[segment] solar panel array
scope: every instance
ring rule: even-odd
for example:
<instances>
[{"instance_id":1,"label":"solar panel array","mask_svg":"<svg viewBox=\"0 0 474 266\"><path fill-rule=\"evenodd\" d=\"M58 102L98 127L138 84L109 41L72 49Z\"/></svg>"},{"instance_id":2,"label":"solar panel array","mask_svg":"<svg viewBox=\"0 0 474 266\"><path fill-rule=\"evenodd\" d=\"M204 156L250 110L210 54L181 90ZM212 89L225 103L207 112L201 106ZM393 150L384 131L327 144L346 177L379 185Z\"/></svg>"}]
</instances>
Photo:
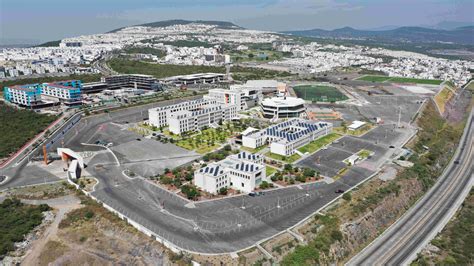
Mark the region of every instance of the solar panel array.
<instances>
[{"instance_id":1,"label":"solar panel array","mask_svg":"<svg viewBox=\"0 0 474 266\"><path fill-rule=\"evenodd\" d=\"M328 124L323 122L318 123L314 124L303 121L304 120L295 119L293 120L289 120L268 128L266 129L265 134L269 136L285 139L290 142L297 140L309 134L322 129L328 126ZM289 127L297 127L304 128L293 133L287 132L282 129L285 129Z\"/></svg>"},{"instance_id":2,"label":"solar panel array","mask_svg":"<svg viewBox=\"0 0 474 266\"><path fill-rule=\"evenodd\" d=\"M222 169L220 166L221 165L211 165L200 169L199 171L200 173L209 174L213 176L216 176L224 173L223 167Z\"/></svg>"},{"instance_id":3,"label":"solar panel array","mask_svg":"<svg viewBox=\"0 0 474 266\"><path fill-rule=\"evenodd\" d=\"M240 159L244 159L254 161L260 158L261 156L257 154L248 153L244 151L243 151L238 154L237 153L237 158Z\"/></svg>"}]
</instances>

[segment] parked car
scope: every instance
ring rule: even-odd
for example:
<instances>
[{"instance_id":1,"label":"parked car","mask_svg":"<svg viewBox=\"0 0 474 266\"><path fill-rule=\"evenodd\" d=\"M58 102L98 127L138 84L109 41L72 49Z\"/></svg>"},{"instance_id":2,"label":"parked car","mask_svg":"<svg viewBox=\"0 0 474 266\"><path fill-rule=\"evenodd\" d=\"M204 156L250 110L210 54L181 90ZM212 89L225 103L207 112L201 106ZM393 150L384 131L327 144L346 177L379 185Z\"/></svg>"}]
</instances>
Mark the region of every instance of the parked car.
<instances>
[{"instance_id":1,"label":"parked car","mask_svg":"<svg viewBox=\"0 0 474 266\"><path fill-rule=\"evenodd\" d=\"M337 189L335 192L335 193L340 194L345 192L345 191L341 189Z\"/></svg>"}]
</instances>

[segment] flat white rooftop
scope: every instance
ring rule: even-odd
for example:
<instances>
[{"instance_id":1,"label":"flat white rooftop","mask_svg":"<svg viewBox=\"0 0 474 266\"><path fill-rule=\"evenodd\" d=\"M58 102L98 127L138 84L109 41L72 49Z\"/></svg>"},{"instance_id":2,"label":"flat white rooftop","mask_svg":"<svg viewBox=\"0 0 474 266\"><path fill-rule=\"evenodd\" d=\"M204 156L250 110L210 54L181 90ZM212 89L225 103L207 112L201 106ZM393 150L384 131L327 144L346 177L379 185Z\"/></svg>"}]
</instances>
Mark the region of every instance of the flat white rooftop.
<instances>
[{"instance_id":1,"label":"flat white rooftop","mask_svg":"<svg viewBox=\"0 0 474 266\"><path fill-rule=\"evenodd\" d=\"M303 99L294 97L274 97L270 98L267 98L262 101L262 105L266 106L285 107L295 106L299 105L303 105L305 102Z\"/></svg>"}]
</instances>

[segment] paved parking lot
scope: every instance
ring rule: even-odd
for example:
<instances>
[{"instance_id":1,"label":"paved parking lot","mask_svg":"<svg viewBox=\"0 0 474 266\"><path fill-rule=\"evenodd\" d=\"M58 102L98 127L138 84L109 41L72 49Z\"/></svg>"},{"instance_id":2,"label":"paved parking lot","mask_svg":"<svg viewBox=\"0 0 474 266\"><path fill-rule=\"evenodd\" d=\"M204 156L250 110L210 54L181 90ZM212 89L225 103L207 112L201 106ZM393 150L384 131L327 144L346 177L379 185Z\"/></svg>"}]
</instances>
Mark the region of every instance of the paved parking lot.
<instances>
[{"instance_id":1,"label":"paved parking lot","mask_svg":"<svg viewBox=\"0 0 474 266\"><path fill-rule=\"evenodd\" d=\"M376 170L385 159L389 151L389 147L380 143L376 145L369 137L369 140L362 137L346 136L340 139L336 142L329 145L327 149L321 150L300 161L297 165L303 167L308 167L320 172L322 176L334 177L339 171L348 166L343 161L352 155L362 150L367 150L373 152L373 155L362 162L355 165L361 168L365 168L370 171L369 175Z\"/></svg>"},{"instance_id":2,"label":"paved parking lot","mask_svg":"<svg viewBox=\"0 0 474 266\"><path fill-rule=\"evenodd\" d=\"M100 181L93 195L119 212L134 220L168 241L185 250L204 253L217 253L232 252L249 247L261 240L274 235L294 225L313 213L338 196L335 191L339 189L346 190L357 184L372 174L383 160L390 156L391 151L383 140L377 142L378 138L389 139L385 134L397 135L399 130L392 131L388 128L382 127L370 132L361 138L345 137L338 143L303 160L300 164L308 163L311 167L321 167L321 174L332 173L341 167L341 161L363 148L376 152L374 156L351 168L341 178L330 184L322 183L304 184L299 187L290 187L267 192L264 196L252 197L246 195L208 202L196 203L194 208L189 208L189 202L168 191L139 178L130 179L122 175L123 170L130 169L144 176L161 171L165 167L171 168L195 158L196 154L182 149L170 144L164 144L151 140L146 140L134 133L122 129L118 124L142 121L148 114L143 111L150 107L141 107L83 119L65 136L64 146L77 151L102 150L89 162L87 171ZM13 170L17 176L12 180L24 182L31 175L38 178L42 175L41 171L31 166L21 166ZM114 157L102 147L85 146L81 143L93 143L98 140L113 142L112 150L122 164L117 167ZM407 133L401 133L398 143L407 137ZM367 112L377 113L378 107ZM356 115L361 115L355 110Z\"/></svg>"}]
</instances>

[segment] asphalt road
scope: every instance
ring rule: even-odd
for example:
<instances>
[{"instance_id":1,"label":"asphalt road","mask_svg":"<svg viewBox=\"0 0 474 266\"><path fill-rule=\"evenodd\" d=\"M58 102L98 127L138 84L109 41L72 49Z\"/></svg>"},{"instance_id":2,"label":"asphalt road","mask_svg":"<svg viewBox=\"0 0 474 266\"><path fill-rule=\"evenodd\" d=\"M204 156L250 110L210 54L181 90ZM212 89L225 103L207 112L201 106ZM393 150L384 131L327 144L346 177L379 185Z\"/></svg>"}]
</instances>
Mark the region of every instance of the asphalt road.
<instances>
[{"instance_id":1,"label":"asphalt road","mask_svg":"<svg viewBox=\"0 0 474 266\"><path fill-rule=\"evenodd\" d=\"M437 234L448 221L466 195L465 191L470 189L472 185L474 166L474 147L473 116L474 110L472 110L457 152L443 174L439 177L437 182L421 200L406 213L393 225L370 245L346 264L351 265L402 265L409 264L412 260L416 258L417 253Z\"/></svg>"}]
</instances>

